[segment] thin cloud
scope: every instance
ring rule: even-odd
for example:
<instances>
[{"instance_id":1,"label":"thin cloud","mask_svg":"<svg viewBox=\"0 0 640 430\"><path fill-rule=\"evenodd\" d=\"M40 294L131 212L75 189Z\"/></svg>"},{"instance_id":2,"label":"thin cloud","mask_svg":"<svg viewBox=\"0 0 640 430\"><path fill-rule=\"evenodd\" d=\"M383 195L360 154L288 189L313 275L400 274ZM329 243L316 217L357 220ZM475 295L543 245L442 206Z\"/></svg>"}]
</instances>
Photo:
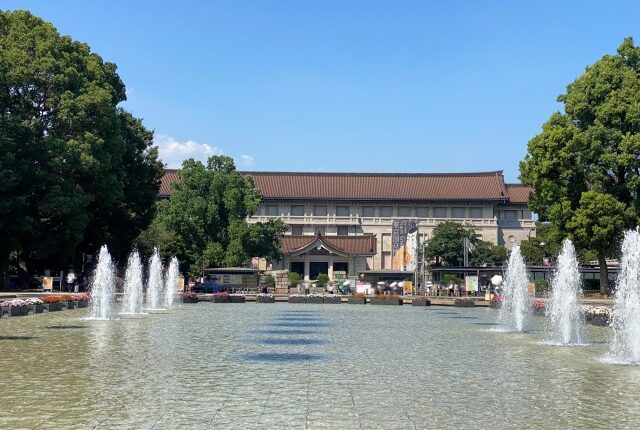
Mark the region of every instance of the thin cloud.
<instances>
[{"instance_id":1,"label":"thin cloud","mask_svg":"<svg viewBox=\"0 0 640 430\"><path fill-rule=\"evenodd\" d=\"M240 160L243 166L246 167L252 167L254 164L254 159L253 157L249 155L244 154L240 156Z\"/></svg>"},{"instance_id":2,"label":"thin cloud","mask_svg":"<svg viewBox=\"0 0 640 430\"><path fill-rule=\"evenodd\" d=\"M210 156L217 155L223 155L223 149L206 144L202 144L192 140L188 140L183 142L178 141L171 136L163 135L156 135L154 138L154 144L158 146L159 154L159 158L166 164L168 168L180 168L184 160L191 158L205 163Z\"/></svg>"}]
</instances>

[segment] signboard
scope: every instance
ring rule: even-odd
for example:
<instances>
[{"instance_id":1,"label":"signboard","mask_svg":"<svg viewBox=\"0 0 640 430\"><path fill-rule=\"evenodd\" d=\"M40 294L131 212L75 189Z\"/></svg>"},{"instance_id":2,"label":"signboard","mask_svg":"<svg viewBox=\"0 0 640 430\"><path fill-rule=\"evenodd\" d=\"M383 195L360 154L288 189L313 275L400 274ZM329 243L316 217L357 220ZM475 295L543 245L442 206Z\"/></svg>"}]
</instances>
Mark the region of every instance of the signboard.
<instances>
[{"instance_id":1,"label":"signboard","mask_svg":"<svg viewBox=\"0 0 640 430\"><path fill-rule=\"evenodd\" d=\"M184 277L179 277L178 280L177 288L178 292L183 292L184 290L185 285L185 281Z\"/></svg>"},{"instance_id":2,"label":"signboard","mask_svg":"<svg viewBox=\"0 0 640 430\"><path fill-rule=\"evenodd\" d=\"M53 277L48 276L44 276L46 277L43 277L42 286L43 290L46 291L53 291Z\"/></svg>"},{"instance_id":3,"label":"signboard","mask_svg":"<svg viewBox=\"0 0 640 430\"><path fill-rule=\"evenodd\" d=\"M413 282L411 281L404 281L403 284L404 295L408 295L412 294L413 290Z\"/></svg>"},{"instance_id":4,"label":"signboard","mask_svg":"<svg viewBox=\"0 0 640 430\"><path fill-rule=\"evenodd\" d=\"M417 266L418 232L417 220L394 220L392 224L392 242L391 247L392 255L391 268L394 270L409 271L415 271Z\"/></svg>"},{"instance_id":5,"label":"signboard","mask_svg":"<svg viewBox=\"0 0 640 430\"><path fill-rule=\"evenodd\" d=\"M346 271L333 271L333 279L338 280L346 279Z\"/></svg>"},{"instance_id":6,"label":"signboard","mask_svg":"<svg viewBox=\"0 0 640 430\"><path fill-rule=\"evenodd\" d=\"M224 285L242 285L242 275L223 274L221 277L221 283Z\"/></svg>"},{"instance_id":7,"label":"signboard","mask_svg":"<svg viewBox=\"0 0 640 430\"><path fill-rule=\"evenodd\" d=\"M465 281L466 291L469 292L474 292L478 291L478 276L473 275L475 276L467 276L465 277Z\"/></svg>"}]
</instances>

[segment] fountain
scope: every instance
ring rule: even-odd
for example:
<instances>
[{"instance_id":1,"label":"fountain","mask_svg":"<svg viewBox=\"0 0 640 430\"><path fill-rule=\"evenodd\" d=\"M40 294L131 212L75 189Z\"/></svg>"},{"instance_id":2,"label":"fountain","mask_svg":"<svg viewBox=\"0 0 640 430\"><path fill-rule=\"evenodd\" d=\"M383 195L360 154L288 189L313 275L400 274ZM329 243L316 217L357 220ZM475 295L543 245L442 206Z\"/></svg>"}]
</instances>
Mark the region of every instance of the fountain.
<instances>
[{"instance_id":1,"label":"fountain","mask_svg":"<svg viewBox=\"0 0 640 430\"><path fill-rule=\"evenodd\" d=\"M499 320L501 324L507 326L510 331L521 332L525 330L528 311L528 278L524 261L519 246L514 246L511 252L505 277L503 294L504 299L499 316Z\"/></svg>"},{"instance_id":2,"label":"fountain","mask_svg":"<svg viewBox=\"0 0 640 430\"><path fill-rule=\"evenodd\" d=\"M133 251L129 256L125 276L123 306L123 313L132 314L138 314L143 313L143 269L140 257L137 251Z\"/></svg>"},{"instance_id":3,"label":"fountain","mask_svg":"<svg viewBox=\"0 0 640 430\"><path fill-rule=\"evenodd\" d=\"M89 314L89 319L101 319L99 320L113 319L115 315L115 269L106 245L103 245L100 251L96 268L94 272L91 288L91 296Z\"/></svg>"},{"instance_id":4,"label":"fountain","mask_svg":"<svg viewBox=\"0 0 640 430\"><path fill-rule=\"evenodd\" d=\"M552 292L547 313L551 320L552 325L551 336L551 342L555 344L567 345L572 344L581 344L584 330L584 319L581 313L581 306L580 302L582 297L581 279L579 271L579 265L572 242L568 239L564 241L562 250L558 258L557 272L552 281Z\"/></svg>"},{"instance_id":5,"label":"fountain","mask_svg":"<svg viewBox=\"0 0 640 430\"><path fill-rule=\"evenodd\" d=\"M609 353L605 360L609 362L620 364L640 364L640 233L636 230L626 231L622 247L622 255L620 263L620 268L615 295L611 324L613 335Z\"/></svg>"},{"instance_id":6,"label":"fountain","mask_svg":"<svg viewBox=\"0 0 640 430\"><path fill-rule=\"evenodd\" d=\"M166 277L165 288L165 294L164 303L166 307L171 307L173 304L175 294L177 291L177 286L179 274L178 259L175 257L173 257L170 262Z\"/></svg>"},{"instance_id":7,"label":"fountain","mask_svg":"<svg viewBox=\"0 0 640 430\"><path fill-rule=\"evenodd\" d=\"M162 265L158 249L154 247L154 252L150 262L148 271L147 292L146 304L148 309L159 309L162 305L163 284Z\"/></svg>"}]
</instances>

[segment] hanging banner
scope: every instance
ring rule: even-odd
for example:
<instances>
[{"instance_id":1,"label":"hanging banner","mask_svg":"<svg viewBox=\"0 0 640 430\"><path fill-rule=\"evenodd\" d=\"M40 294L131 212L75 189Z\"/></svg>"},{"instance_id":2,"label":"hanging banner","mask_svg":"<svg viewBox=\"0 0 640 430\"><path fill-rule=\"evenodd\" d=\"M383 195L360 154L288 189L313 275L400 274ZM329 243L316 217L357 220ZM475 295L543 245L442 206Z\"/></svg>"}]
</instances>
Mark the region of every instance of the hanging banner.
<instances>
[{"instance_id":1,"label":"hanging banner","mask_svg":"<svg viewBox=\"0 0 640 430\"><path fill-rule=\"evenodd\" d=\"M478 276L467 276L465 277L465 281L466 291L469 292L474 292L478 291Z\"/></svg>"},{"instance_id":2,"label":"hanging banner","mask_svg":"<svg viewBox=\"0 0 640 430\"><path fill-rule=\"evenodd\" d=\"M394 220L392 224L392 258L391 267L394 270L409 271L415 271L417 266L418 232L418 225L416 220Z\"/></svg>"}]
</instances>

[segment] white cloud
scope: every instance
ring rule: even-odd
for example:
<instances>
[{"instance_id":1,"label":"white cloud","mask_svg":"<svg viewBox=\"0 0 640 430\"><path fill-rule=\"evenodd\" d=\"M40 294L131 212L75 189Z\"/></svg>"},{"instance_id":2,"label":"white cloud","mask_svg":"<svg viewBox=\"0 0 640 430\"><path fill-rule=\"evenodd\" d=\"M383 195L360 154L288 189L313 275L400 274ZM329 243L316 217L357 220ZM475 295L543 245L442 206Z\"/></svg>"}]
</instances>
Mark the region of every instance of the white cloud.
<instances>
[{"instance_id":1,"label":"white cloud","mask_svg":"<svg viewBox=\"0 0 640 430\"><path fill-rule=\"evenodd\" d=\"M246 167L252 167L254 164L254 159L253 157L249 155L244 154L240 156L240 160L243 166Z\"/></svg>"},{"instance_id":2,"label":"white cloud","mask_svg":"<svg viewBox=\"0 0 640 430\"><path fill-rule=\"evenodd\" d=\"M223 155L223 150L217 147L213 147L207 144L201 144L192 140L180 142L169 136L160 134L154 136L154 144L158 146L159 152L159 158L166 164L168 168L180 168L184 160L191 158L205 163L211 155ZM254 160L250 157L252 162Z\"/></svg>"}]
</instances>

